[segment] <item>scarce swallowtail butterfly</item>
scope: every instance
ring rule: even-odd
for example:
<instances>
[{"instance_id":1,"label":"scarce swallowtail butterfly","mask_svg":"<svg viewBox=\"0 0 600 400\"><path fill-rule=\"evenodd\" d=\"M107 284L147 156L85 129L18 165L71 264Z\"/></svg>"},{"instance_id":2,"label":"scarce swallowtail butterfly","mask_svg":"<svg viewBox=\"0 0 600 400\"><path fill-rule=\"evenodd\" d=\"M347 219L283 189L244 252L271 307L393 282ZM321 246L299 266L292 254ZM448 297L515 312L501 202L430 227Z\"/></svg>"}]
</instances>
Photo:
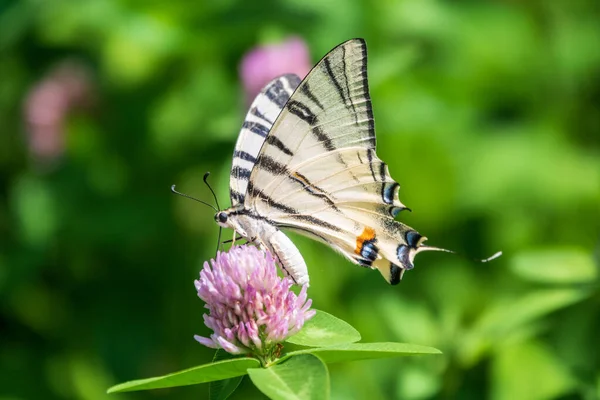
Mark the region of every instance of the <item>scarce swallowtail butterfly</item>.
<instances>
[{"instance_id":1,"label":"scarce swallowtail butterfly","mask_svg":"<svg viewBox=\"0 0 600 400\"><path fill-rule=\"evenodd\" d=\"M414 256L424 250L444 250L424 245L426 238L410 227L394 219L405 208L398 198L399 185L390 175L386 164L377 157L374 123L367 78L367 53L365 40L354 39L343 43L332 50L311 70L304 80L293 74L284 75L271 81L254 100L244 122L235 147L230 178L231 207L216 213L215 220L220 226L230 228L248 240L271 252L278 260L283 272L300 285L309 283L307 267L298 249L280 229L294 231L325 243L356 264L378 270L389 283L398 284L405 270L412 270Z\"/></svg>"}]
</instances>

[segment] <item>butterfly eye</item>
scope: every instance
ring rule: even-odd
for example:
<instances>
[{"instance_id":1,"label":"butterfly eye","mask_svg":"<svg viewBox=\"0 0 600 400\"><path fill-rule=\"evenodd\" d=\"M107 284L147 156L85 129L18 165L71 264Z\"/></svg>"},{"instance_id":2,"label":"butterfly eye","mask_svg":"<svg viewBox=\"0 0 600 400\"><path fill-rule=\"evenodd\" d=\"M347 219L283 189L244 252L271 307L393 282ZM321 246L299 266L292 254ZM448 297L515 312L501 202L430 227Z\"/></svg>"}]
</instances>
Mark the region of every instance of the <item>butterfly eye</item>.
<instances>
[{"instance_id":1,"label":"butterfly eye","mask_svg":"<svg viewBox=\"0 0 600 400\"><path fill-rule=\"evenodd\" d=\"M224 212L220 212L215 215L215 219L218 223L222 223L223 224L227 222L228 217L226 213Z\"/></svg>"}]
</instances>

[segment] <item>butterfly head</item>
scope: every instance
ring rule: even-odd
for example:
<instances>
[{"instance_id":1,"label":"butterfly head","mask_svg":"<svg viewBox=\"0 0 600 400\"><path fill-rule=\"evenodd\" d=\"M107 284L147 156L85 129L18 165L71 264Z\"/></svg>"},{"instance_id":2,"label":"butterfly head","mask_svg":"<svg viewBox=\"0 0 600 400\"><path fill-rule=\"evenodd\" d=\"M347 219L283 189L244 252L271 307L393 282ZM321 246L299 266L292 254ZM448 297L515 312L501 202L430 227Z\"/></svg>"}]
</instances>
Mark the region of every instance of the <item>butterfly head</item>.
<instances>
[{"instance_id":1,"label":"butterfly head","mask_svg":"<svg viewBox=\"0 0 600 400\"><path fill-rule=\"evenodd\" d=\"M222 227L226 228L230 227L229 219L229 215L227 211L220 211L215 214L214 218L217 224Z\"/></svg>"},{"instance_id":2,"label":"butterfly head","mask_svg":"<svg viewBox=\"0 0 600 400\"><path fill-rule=\"evenodd\" d=\"M241 211L239 207L233 207L223 210L217 211L214 217L215 222L222 228L230 228L232 229L244 237L248 237L248 233L252 233L252 219L250 219Z\"/></svg>"}]
</instances>

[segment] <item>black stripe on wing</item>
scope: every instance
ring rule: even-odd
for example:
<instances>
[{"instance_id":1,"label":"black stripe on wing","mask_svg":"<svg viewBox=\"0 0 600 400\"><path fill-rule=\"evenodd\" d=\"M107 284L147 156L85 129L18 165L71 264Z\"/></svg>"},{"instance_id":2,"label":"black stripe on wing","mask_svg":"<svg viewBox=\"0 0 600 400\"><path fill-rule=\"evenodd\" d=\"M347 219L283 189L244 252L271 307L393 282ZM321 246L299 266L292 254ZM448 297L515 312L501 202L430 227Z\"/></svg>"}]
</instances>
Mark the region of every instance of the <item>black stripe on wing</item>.
<instances>
[{"instance_id":1,"label":"black stripe on wing","mask_svg":"<svg viewBox=\"0 0 600 400\"><path fill-rule=\"evenodd\" d=\"M295 172L290 175L291 179L301 184L304 190L305 190L312 195L320 198L326 202L330 207L339 212L339 209L331 198L331 194L327 192L323 189L311 183L306 176L303 175L298 172Z\"/></svg>"},{"instance_id":2,"label":"black stripe on wing","mask_svg":"<svg viewBox=\"0 0 600 400\"><path fill-rule=\"evenodd\" d=\"M257 107L253 107L252 109L251 107L250 113L255 116L270 124L272 126L274 121L269 120L266 116L259 111Z\"/></svg>"},{"instance_id":3,"label":"black stripe on wing","mask_svg":"<svg viewBox=\"0 0 600 400\"><path fill-rule=\"evenodd\" d=\"M303 175L298 172L292 172L284 165L278 162L271 157L262 153L254 167L271 172L273 175L284 176L296 183L300 184L307 193L324 201L330 207L338 211L339 210L331 198L331 195L321 188L313 184ZM264 193L256 188L251 182L249 182L247 192L252 196L265 198Z\"/></svg>"},{"instance_id":4,"label":"black stripe on wing","mask_svg":"<svg viewBox=\"0 0 600 400\"><path fill-rule=\"evenodd\" d=\"M248 161L254 164L255 162L256 164L256 159L253 155L248 153L248 152L236 150L235 152L234 150L234 158L238 158L243 160Z\"/></svg>"},{"instance_id":5,"label":"black stripe on wing","mask_svg":"<svg viewBox=\"0 0 600 400\"><path fill-rule=\"evenodd\" d=\"M340 97L345 106L349 107L348 103L349 97L347 98L342 85L338 81L331 65L331 61L328 57L323 59L324 65L327 75L331 81L336 91ZM345 53L345 49L342 47L343 54L342 59L344 62L345 67L345 59L344 61ZM347 80L345 85L343 86L347 88ZM345 70L344 73L345 76Z\"/></svg>"},{"instance_id":6,"label":"black stripe on wing","mask_svg":"<svg viewBox=\"0 0 600 400\"><path fill-rule=\"evenodd\" d=\"M308 222L317 226L339 232L340 228L313 216L300 213L298 210L278 202L260 190L256 189L251 181L248 184L248 193L253 193L253 197L258 198L263 201L272 208L282 211L287 214L286 217L290 219Z\"/></svg>"},{"instance_id":7,"label":"black stripe on wing","mask_svg":"<svg viewBox=\"0 0 600 400\"><path fill-rule=\"evenodd\" d=\"M245 168L238 166L234 166L231 170L231 176L232 176L239 180L244 180L248 181L250 177L251 171L250 169Z\"/></svg>"},{"instance_id":8,"label":"black stripe on wing","mask_svg":"<svg viewBox=\"0 0 600 400\"><path fill-rule=\"evenodd\" d=\"M342 45L341 50L342 53L341 58L341 65L337 64L332 66L330 58L325 58L323 61L326 73L345 106L353 115L356 123L358 123L358 114L351 94L349 81L347 72L346 55L346 47ZM343 82L338 81L338 77L343 78Z\"/></svg>"},{"instance_id":9,"label":"black stripe on wing","mask_svg":"<svg viewBox=\"0 0 600 400\"><path fill-rule=\"evenodd\" d=\"M269 128L266 126L257 122L249 121L247 120L243 122L242 128L248 129L249 131L258 135L262 137L266 137L267 136L269 132Z\"/></svg>"},{"instance_id":10,"label":"black stripe on wing","mask_svg":"<svg viewBox=\"0 0 600 400\"><path fill-rule=\"evenodd\" d=\"M313 93L310 88L308 82L306 82L302 85L301 90L301 92L320 108L322 110L324 110L324 107L319 100Z\"/></svg>"},{"instance_id":11,"label":"black stripe on wing","mask_svg":"<svg viewBox=\"0 0 600 400\"><path fill-rule=\"evenodd\" d=\"M312 133L317 139L327 150L332 151L336 149L331 138L318 126L318 120L316 116L310 109L310 108L301 102L296 100L291 100L287 103L286 107L291 114L295 115L310 125Z\"/></svg>"},{"instance_id":12,"label":"black stripe on wing","mask_svg":"<svg viewBox=\"0 0 600 400\"><path fill-rule=\"evenodd\" d=\"M238 203L243 204L245 198L244 194L238 192L230 189L230 198L232 201L236 201Z\"/></svg>"},{"instance_id":13,"label":"black stripe on wing","mask_svg":"<svg viewBox=\"0 0 600 400\"><path fill-rule=\"evenodd\" d=\"M373 156L375 152L373 149L368 149L367 152L367 156L369 167L370 170L372 175L373 181L377 181L377 179L375 175L375 172L373 168Z\"/></svg>"},{"instance_id":14,"label":"black stripe on wing","mask_svg":"<svg viewBox=\"0 0 600 400\"><path fill-rule=\"evenodd\" d=\"M268 98L280 108L284 107L290 96L286 90L281 80L277 80L265 93Z\"/></svg>"},{"instance_id":15,"label":"black stripe on wing","mask_svg":"<svg viewBox=\"0 0 600 400\"><path fill-rule=\"evenodd\" d=\"M293 156L293 152L279 139L276 136L272 135L268 135L266 139L266 143L267 143L274 146L287 155L292 156Z\"/></svg>"},{"instance_id":16,"label":"black stripe on wing","mask_svg":"<svg viewBox=\"0 0 600 400\"><path fill-rule=\"evenodd\" d=\"M341 229L336 226L329 223L325 221L310 215L300 214L290 214L288 218L300 221L308 222L315 225L319 226L319 227L331 230L335 232L341 232Z\"/></svg>"},{"instance_id":17,"label":"black stripe on wing","mask_svg":"<svg viewBox=\"0 0 600 400\"><path fill-rule=\"evenodd\" d=\"M262 154L258 158L257 164L256 162L255 167L267 171L275 175L280 175L289 174L287 167L283 164L278 162L270 156ZM250 188L246 192L251 193Z\"/></svg>"},{"instance_id":18,"label":"black stripe on wing","mask_svg":"<svg viewBox=\"0 0 600 400\"><path fill-rule=\"evenodd\" d=\"M361 49L363 60L361 67L361 72L362 84L363 88L362 93L365 99L366 111L368 119L368 132L370 140L370 145L372 149L376 148L376 140L373 114L371 101L369 92L367 70L367 60L368 62L366 44L364 39L359 39L361 42Z\"/></svg>"}]
</instances>

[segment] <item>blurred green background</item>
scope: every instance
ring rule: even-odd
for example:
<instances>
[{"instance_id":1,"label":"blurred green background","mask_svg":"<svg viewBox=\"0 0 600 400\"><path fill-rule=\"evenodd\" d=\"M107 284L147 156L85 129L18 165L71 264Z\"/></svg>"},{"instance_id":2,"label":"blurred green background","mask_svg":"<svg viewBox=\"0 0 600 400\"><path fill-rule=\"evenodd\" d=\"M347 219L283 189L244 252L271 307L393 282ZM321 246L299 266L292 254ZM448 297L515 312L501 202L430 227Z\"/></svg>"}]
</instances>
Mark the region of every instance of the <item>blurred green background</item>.
<instances>
[{"instance_id":1,"label":"blurred green background","mask_svg":"<svg viewBox=\"0 0 600 400\"><path fill-rule=\"evenodd\" d=\"M294 35L306 41L314 62L339 43L353 37L364 37L369 47L369 72L380 157L389 164L391 175L401 183L400 199L414 211L399 217L428 237L430 244L450 248L470 257L484 257L503 249L504 257L485 265L447 254L421 254L398 287L388 286L379 273L354 266L320 244L294 236L310 268L313 305L348 321L362 333L364 341L400 341L438 347L445 355L337 364L330 369L334 399L600 399L600 292L598 288L600 244L600 3L596 1L342 1L299 0L166 2L126 0L2 1L0 7L0 399L104 399L107 387L125 380L162 374L208 362L213 352L193 341L193 334L208 334L202 322L203 305L192 286L203 261L213 256L217 231L211 209L169 193L171 183L182 191L209 200L201 175L208 170L222 203L228 203L228 173L234 144L245 113L246 101L238 73L243 54L258 46ZM116 399L197 399L208 397L208 385L110 396ZM248 383L236 398L261 397Z\"/></svg>"}]
</instances>

